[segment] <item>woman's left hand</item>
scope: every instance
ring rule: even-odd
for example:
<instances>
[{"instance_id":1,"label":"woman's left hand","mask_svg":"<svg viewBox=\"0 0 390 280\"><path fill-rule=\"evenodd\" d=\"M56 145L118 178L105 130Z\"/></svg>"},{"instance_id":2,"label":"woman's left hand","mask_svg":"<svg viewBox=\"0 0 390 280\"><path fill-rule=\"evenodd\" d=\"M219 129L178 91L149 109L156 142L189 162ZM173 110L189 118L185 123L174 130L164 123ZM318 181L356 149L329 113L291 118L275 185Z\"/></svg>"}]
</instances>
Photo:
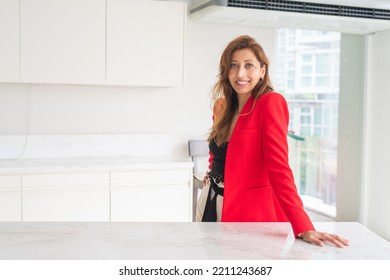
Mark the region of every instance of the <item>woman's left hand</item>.
<instances>
[{"instance_id":1,"label":"woman's left hand","mask_svg":"<svg viewBox=\"0 0 390 280\"><path fill-rule=\"evenodd\" d=\"M328 241L336 246L341 248L349 245L349 241L337 235L333 234L329 234L324 232L312 231L307 231L302 233L301 234L300 232L299 237L305 241L319 246L324 246L324 241Z\"/></svg>"}]
</instances>

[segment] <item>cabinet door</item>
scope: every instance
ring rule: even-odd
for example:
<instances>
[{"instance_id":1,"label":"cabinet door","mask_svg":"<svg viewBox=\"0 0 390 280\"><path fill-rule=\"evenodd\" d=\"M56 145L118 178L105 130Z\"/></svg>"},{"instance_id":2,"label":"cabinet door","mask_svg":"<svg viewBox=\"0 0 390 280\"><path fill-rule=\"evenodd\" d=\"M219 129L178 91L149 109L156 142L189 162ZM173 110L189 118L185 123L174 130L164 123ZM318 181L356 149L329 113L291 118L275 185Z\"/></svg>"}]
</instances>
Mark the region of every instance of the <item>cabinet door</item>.
<instances>
[{"instance_id":1,"label":"cabinet door","mask_svg":"<svg viewBox=\"0 0 390 280\"><path fill-rule=\"evenodd\" d=\"M0 0L0 36L1 40L0 45L0 82L19 82L19 1L11 0Z\"/></svg>"},{"instance_id":2,"label":"cabinet door","mask_svg":"<svg viewBox=\"0 0 390 280\"><path fill-rule=\"evenodd\" d=\"M41 174L23 175L23 221L109 221L109 173L70 173L68 174Z\"/></svg>"},{"instance_id":3,"label":"cabinet door","mask_svg":"<svg viewBox=\"0 0 390 280\"><path fill-rule=\"evenodd\" d=\"M21 81L35 83L94 84L105 84L105 0L21 0Z\"/></svg>"},{"instance_id":4,"label":"cabinet door","mask_svg":"<svg viewBox=\"0 0 390 280\"><path fill-rule=\"evenodd\" d=\"M0 177L0 221L21 221L21 208L22 210L21 201L22 201L21 196L21 175L4 175Z\"/></svg>"},{"instance_id":5,"label":"cabinet door","mask_svg":"<svg viewBox=\"0 0 390 280\"><path fill-rule=\"evenodd\" d=\"M186 12L186 3L174 2L146 1L107 0L107 84L116 85L155 86L179 86L183 84L183 71L184 39Z\"/></svg>"},{"instance_id":6,"label":"cabinet door","mask_svg":"<svg viewBox=\"0 0 390 280\"><path fill-rule=\"evenodd\" d=\"M111 221L137 221L160 222L190 222L192 219L192 193L190 181L190 170L160 170L157 171L112 172L111 176Z\"/></svg>"}]
</instances>

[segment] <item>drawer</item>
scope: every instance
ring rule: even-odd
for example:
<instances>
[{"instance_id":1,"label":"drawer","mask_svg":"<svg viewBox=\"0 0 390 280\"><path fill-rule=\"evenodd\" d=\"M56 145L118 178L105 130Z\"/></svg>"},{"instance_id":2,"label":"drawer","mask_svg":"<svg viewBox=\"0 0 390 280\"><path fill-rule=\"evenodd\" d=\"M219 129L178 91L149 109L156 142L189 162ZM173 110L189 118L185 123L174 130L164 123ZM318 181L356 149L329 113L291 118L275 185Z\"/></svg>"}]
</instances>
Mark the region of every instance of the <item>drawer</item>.
<instances>
[{"instance_id":1,"label":"drawer","mask_svg":"<svg viewBox=\"0 0 390 280\"><path fill-rule=\"evenodd\" d=\"M111 186L142 186L140 185L148 186L152 185L156 186L161 185L170 185L183 184L188 185L192 177L192 175L189 169L182 170L178 169L179 170L151 170L141 171L119 172L111 172Z\"/></svg>"},{"instance_id":2,"label":"drawer","mask_svg":"<svg viewBox=\"0 0 390 280\"><path fill-rule=\"evenodd\" d=\"M119 187L112 189L111 196L111 221L124 222L122 221L133 222L188 222L192 221L192 193L187 185L168 185L166 186L143 186Z\"/></svg>"},{"instance_id":3,"label":"drawer","mask_svg":"<svg viewBox=\"0 0 390 280\"><path fill-rule=\"evenodd\" d=\"M23 221L67 221L71 222L80 221L109 221L110 213L110 201L109 186L108 186L97 189L88 188L70 189L72 188L56 190L51 189L47 190L31 190L24 192L22 201Z\"/></svg>"},{"instance_id":4,"label":"drawer","mask_svg":"<svg viewBox=\"0 0 390 280\"><path fill-rule=\"evenodd\" d=\"M23 187L25 190L39 188L59 187L82 186L92 186L103 185L107 186L110 182L110 177L108 172L106 173L81 173L47 174L39 174L23 175Z\"/></svg>"},{"instance_id":5,"label":"drawer","mask_svg":"<svg viewBox=\"0 0 390 280\"><path fill-rule=\"evenodd\" d=\"M4 175L0 177L0 221L21 221L21 211L22 207L21 204L22 200L21 189L21 175Z\"/></svg>"},{"instance_id":6,"label":"drawer","mask_svg":"<svg viewBox=\"0 0 390 280\"><path fill-rule=\"evenodd\" d=\"M19 175L2 175L4 176L0 176L0 192L20 192L21 188L21 176Z\"/></svg>"}]
</instances>

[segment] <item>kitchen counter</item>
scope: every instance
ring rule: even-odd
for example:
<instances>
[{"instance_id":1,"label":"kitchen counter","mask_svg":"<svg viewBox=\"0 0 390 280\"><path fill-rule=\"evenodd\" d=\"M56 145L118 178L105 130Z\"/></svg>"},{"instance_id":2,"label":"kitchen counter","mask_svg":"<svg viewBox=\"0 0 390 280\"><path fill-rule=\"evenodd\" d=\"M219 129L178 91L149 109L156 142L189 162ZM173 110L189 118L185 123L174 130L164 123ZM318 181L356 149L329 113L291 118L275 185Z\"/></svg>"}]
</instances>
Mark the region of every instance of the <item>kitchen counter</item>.
<instances>
[{"instance_id":1,"label":"kitchen counter","mask_svg":"<svg viewBox=\"0 0 390 280\"><path fill-rule=\"evenodd\" d=\"M124 134L92 135L84 134L82 135L0 135L0 175L27 174L61 172L79 172L112 171L152 169L161 170L161 169L192 168L193 164L188 156L183 157L173 156L172 148L173 144L172 135L166 134Z\"/></svg>"},{"instance_id":2,"label":"kitchen counter","mask_svg":"<svg viewBox=\"0 0 390 280\"><path fill-rule=\"evenodd\" d=\"M351 245L344 248L338 248L330 244L323 247L318 247L305 242L294 237L289 223L140 223L116 223L112 222L90 223L8 222L0 222L0 260L44 260L48 259L63 260L119 260L123 259L142 260L158 259L163 260L206 260L210 259L221 260L233 259L238 260L253 260L257 259L280 260L286 259L301 260L309 259L316 260L337 260L341 259L376 260L390 260L390 243L357 222L339 222L315 223L317 230L338 234L350 240Z\"/></svg>"},{"instance_id":3,"label":"kitchen counter","mask_svg":"<svg viewBox=\"0 0 390 280\"><path fill-rule=\"evenodd\" d=\"M110 171L137 170L142 170L146 168L150 170L154 169L156 170L182 168L192 168L193 162L188 159L178 158L167 156L135 156L133 157L101 157L79 158L57 158L35 159L30 159L0 160L0 175L25 174L47 173L64 172L87 172Z\"/></svg>"}]
</instances>

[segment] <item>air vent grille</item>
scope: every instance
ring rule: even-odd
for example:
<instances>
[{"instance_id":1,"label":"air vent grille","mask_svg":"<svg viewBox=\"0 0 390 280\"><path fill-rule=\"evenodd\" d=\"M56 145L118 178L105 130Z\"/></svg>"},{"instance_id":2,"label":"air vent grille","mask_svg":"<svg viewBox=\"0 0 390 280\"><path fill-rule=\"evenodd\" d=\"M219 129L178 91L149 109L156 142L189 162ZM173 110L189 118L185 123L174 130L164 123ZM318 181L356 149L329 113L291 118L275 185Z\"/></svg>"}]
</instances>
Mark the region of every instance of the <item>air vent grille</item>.
<instances>
[{"instance_id":1,"label":"air vent grille","mask_svg":"<svg viewBox=\"0 0 390 280\"><path fill-rule=\"evenodd\" d=\"M314 14L339 16L348 17L363 18L385 20L390 20L390 10L376 9L361 7L346 6L315 3L290 1L276 0L253 0L249 1L237 0L228 0L227 7L248 8L275 11L281 11Z\"/></svg>"}]
</instances>

